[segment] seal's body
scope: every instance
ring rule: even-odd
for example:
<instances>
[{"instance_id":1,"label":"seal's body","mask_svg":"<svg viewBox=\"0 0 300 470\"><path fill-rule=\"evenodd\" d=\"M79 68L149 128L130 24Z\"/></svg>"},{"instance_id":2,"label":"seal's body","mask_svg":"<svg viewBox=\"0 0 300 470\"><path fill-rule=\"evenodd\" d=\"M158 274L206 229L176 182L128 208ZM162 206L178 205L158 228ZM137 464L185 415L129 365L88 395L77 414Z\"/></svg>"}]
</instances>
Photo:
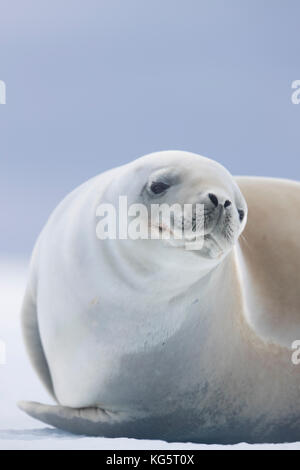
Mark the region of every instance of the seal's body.
<instances>
[{"instance_id":1,"label":"seal's body","mask_svg":"<svg viewBox=\"0 0 300 470\"><path fill-rule=\"evenodd\" d=\"M211 160L183 152L162 152L141 158L130 164L110 171L84 184L68 196L53 213L39 239L32 258L31 275L23 306L23 324L26 343L33 363L43 382L59 404L55 407L25 402L20 406L33 417L71 432L112 437L118 436L201 442L274 442L299 439L300 388L300 371L291 361L291 342L300 338L300 296L298 292L300 265L300 223L295 216L300 207L300 184L291 182L256 178L237 178L237 184L225 169ZM178 240L110 240L99 240L96 235L97 209L100 203L118 204L118 196L126 194L129 203L141 202L147 206L159 202L203 203L205 208L203 247L199 251L187 250ZM172 226L159 225L158 231L175 234L182 221L174 219Z\"/></svg>"}]
</instances>

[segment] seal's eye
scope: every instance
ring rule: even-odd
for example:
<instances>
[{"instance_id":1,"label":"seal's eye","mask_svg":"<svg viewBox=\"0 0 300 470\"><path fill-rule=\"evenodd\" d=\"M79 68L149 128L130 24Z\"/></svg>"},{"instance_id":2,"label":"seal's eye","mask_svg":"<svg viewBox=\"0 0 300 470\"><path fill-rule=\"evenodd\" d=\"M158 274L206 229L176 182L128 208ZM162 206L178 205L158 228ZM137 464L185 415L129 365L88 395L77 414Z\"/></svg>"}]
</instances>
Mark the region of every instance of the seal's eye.
<instances>
[{"instance_id":1,"label":"seal's eye","mask_svg":"<svg viewBox=\"0 0 300 470\"><path fill-rule=\"evenodd\" d=\"M238 210L240 222L241 220L241 223L244 218L245 214L244 210Z\"/></svg>"},{"instance_id":2,"label":"seal's eye","mask_svg":"<svg viewBox=\"0 0 300 470\"><path fill-rule=\"evenodd\" d=\"M163 182L152 182L151 186L150 187L151 191L155 194L159 194L167 190L170 186L167 184Z\"/></svg>"}]
</instances>

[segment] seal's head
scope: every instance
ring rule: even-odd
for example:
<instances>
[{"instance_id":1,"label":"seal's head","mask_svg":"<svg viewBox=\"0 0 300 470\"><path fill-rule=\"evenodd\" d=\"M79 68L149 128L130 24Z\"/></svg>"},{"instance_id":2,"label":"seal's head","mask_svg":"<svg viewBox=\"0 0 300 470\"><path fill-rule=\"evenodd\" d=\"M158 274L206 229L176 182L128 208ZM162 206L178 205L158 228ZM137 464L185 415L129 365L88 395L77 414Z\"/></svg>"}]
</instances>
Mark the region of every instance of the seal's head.
<instances>
[{"instance_id":1,"label":"seal's head","mask_svg":"<svg viewBox=\"0 0 300 470\"><path fill-rule=\"evenodd\" d=\"M147 223L151 230L151 237L160 238L178 248L183 248L194 251L198 256L215 259L221 258L230 251L245 227L247 216L247 206L244 198L238 186L229 172L219 163L193 153L177 151L166 151L151 154L134 161L136 177L132 183L131 192L134 196L132 202L138 202L144 204L148 209L148 218Z\"/></svg>"}]
</instances>

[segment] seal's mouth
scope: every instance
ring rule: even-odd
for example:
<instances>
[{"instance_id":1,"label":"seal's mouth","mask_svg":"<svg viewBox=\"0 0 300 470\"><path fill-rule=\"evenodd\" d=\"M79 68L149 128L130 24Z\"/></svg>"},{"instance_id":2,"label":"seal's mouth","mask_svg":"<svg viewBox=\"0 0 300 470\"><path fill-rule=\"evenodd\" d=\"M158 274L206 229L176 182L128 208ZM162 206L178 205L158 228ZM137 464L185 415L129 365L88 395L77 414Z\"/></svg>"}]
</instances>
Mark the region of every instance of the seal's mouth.
<instances>
[{"instance_id":1,"label":"seal's mouth","mask_svg":"<svg viewBox=\"0 0 300 470\"><path fill-rule=\"evenodd\" d=\"M163 235L169 235L170 239L174 237L174 232L172 229L172 228L165 224L158 224L160 225L154 224L149 224L148 226L150 230L150 233L158 233L163 239Z\"/></svg>"},{"instance_id":2,"label":"seal's mouth","mask_svg":"<svg viewBox=\"0 0 300 470\"><path fill-rule=\"evenodd\" d=\"M204 234L204 240L206 241L210 241L214 243L221 251L222 249L218 243L217 242L215 238L210 234L206 234L205 236Z\"/></svg>"},{"instance_id":3,"label":"seal's mouth","mask_svg":"<svg viewBox=\"0 0 300 470\"><path fill-rule=\"evenodd\" d=\"M174 230L166 224L160 224L151 226L156 232L158 232L162 239L169 241L172 246L179 248L184 248L190 251L197 251L205 257L212 258L219 258L223 255L226 250L221 245L221 244L212 233L206 234L202 234L198 239L195 235L195 238L187 238L183 237L181 240L175 239L174 234Z\"/></svg>"},{"instance_id":4,"label":"seal's mouth","mask_svg":"<svg viewBox=\"0 0 300 470\"><path fill-rule=\"evenodd\" d=\"M205 241L204 247L206 250L204 251L208 251L210 256L208 257L218 258L222 257L225 252L225 250L212 234L207 234L203 236Z\"/></svg>"},{"instance_id":5,"label":"seal's mouth","mask_svg":"<svg viewBox=\"0 0 300 470\"><path fill-rule=\"evenodd\" d=\"M201 222L195 225L195 217L194 212L190 218L174 217L169 222L161 220L158 222L149 221L149 226L151 231L156 234L155 238L163 239L168 243L174 247L185 249L189 251L197 251L199 255L208 258L218 259L231 250L237 240L239 232L239 228L233 214L229 211L225 211L218 207L216 210L204 211L197 220Z\"/></svg>"}]
</instances>

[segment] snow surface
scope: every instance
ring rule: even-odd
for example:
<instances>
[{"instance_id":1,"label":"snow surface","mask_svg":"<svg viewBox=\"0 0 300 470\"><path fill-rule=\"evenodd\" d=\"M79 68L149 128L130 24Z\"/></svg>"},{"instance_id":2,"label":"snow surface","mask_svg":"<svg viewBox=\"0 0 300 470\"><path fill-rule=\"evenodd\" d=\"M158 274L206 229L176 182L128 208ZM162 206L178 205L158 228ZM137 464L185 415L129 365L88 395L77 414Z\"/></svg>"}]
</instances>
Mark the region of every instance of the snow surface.
<instances>
[{"instance_id":1,"label":"snow surface","mask_svg":"<svg viewBox=\"0 0 300 470\"><path fill-rule=\"evenodd\" d=\"M31 367L23 344L20 326L20 308L25 287L27 270L27 260L17 259L1 259L0 264L0 449L103 449L110 450L133 449L163 449L186 450L199 449L203 450L218 449L230 450L235 449L272 449L277 450L300 449L300 443L273 445L250 445L243 443L233 446L216 446L187 443L168 443L161 441L140 440L123 438L119 439L94 438L72 435L54 428L49 427L28 417L17 408L16 402L20 400L30 400L51 403L51 399L43 388ZM4 357L3 344L5 344L6 359Z\"/></svg>"}]
</instances>

